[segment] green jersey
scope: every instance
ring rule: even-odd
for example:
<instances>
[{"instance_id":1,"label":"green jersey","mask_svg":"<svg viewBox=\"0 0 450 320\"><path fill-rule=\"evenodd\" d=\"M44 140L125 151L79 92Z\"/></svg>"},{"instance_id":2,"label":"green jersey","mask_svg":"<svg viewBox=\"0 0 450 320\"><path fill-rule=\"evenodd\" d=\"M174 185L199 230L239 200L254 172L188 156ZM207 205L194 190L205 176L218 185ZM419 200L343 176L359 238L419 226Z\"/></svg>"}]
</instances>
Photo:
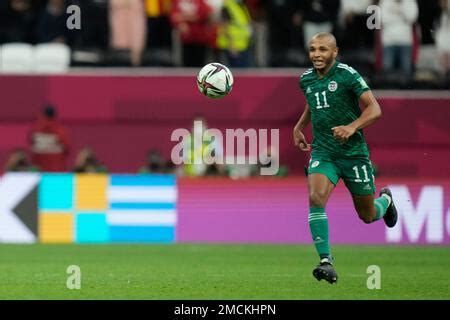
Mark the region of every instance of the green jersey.
<instances>
[{"instance_id":1,"label":"green jersey","mask_svg":"<svg viewBox=\"0 0 450 320\"><path fill-rule=\"evenodd\" d=\"M359 106L359 98L361 94L370 89L358 72L348 65L336 61L326 75L321 79L315 69L311 68L302 74L300 80L300 86L305 96L311 112L311 117L313 132L313 141L312 143L313 153L327 154L334 157L351 157L368 156L368 148L362 130L358 130L347 142L342 144L334 138L332 128L336 126L347 125L357 119L361 114L361 110Z\"/></svg>"}]
</instances>

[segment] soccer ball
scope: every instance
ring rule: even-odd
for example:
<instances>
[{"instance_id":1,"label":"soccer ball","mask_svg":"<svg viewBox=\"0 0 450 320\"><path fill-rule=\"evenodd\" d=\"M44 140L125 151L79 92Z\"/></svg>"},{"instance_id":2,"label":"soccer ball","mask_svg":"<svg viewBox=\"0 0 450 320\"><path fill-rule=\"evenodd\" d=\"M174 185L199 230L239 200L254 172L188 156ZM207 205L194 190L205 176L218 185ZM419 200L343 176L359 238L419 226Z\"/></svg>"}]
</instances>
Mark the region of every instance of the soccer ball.
<instances>
[{"instance_id":1,"label":"soccer ball","mask_svg":"<svg viewBox=\"0 0 450 320\"><path fill-rule=\"evenodd\" d=\"M225 65L218 63L209 63L202 68L199 72L197 76L197 85L200 92L206 96L210 98L221 98L229 94L232 89L234 80L231 72Z\"/></svg>"}]
</instances>

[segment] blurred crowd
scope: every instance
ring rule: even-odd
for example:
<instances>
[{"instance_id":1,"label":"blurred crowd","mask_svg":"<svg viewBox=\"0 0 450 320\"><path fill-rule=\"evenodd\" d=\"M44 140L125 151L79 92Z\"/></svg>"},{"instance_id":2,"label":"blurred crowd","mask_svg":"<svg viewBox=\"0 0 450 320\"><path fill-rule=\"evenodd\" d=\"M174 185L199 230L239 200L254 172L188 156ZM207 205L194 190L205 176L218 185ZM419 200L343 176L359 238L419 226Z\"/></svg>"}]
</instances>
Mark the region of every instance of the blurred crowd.
<instances>
[{"instance_id":1,"label":"blurred crowd","mask_svg":"<svg viewBox=\"0 0 450 320\"><path fill-rule=\"evenodd\" d=\"M85 173L106 173L110 172L107 166L97 155L94 149L89 146L84 146L77 150L72 150L68 129L58 120L56 107L49 104L44 107L27 133L28 148L15 148L9 154L4 165L4 172L62 172ZM218 163L206 164L204 160L208 157L211 151L217 156L224 157L222 146L212 142L204 141L205 132L208 128L206 119L202 116L197 116L193 119L191 131L183 137L182 143L183 147L182 156L183 162L176 166L171 159L165 158L158 149L150 148L145 159L142 159L142 165L135 171L140 174L174 174L178 176L194 177L215 176L229 177L237 179L260 175L259 169L270 166L272 160L279 164L278 151L271 147L262 161L252 161L248 160L243 164L236 164ZM288 168L281 165L276 175L282 177L288 174ZM202 121L201 132L195 131L199 128L193 125L197 121ZM68 163L70 153L75 152L73 164Z\"/></svg>"},{"instance_id":2,"label":"blurred crowd","mask_svg":"<svg viewBox=\"0 0 450 320\"><path fill-rule=\"evenodd\" d=\"M55 42L68 44L72 51L72 66L176 66L199 67L212 60L223 62L233 68L242 67L305 67L309 65L307 54L308 41L313 34L322 30L335 33L342 54L340 59L372 77L375 84L382 85L392 81L405 85L425 83L432 84L434 80L448 80L450 68L450 0L2 0L0 4L0 44L11 42L25 42L33 44ZM81 10L81 30L69 30L66 26L67 19L73 12L66 13L66 7L77 4ZM372 5L377 5L380 11L367 9Z\"/></svg>"}]
</instances>

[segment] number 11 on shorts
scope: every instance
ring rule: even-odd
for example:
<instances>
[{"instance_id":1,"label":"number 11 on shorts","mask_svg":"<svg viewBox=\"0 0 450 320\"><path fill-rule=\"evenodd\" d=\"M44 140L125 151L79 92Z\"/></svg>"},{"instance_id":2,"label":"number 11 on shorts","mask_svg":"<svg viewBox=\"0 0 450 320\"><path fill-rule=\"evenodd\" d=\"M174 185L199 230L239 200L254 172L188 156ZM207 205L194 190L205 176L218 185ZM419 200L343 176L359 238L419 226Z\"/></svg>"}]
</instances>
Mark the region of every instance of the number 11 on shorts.
<instances>
[{"instance_id":1,"label":"number 11 on shorts","mask_svg":"<svg viewBox=\"0 0 450 320\"><path fill-rule=\"evenodd\" d=\"M356 177L355 182L369 182L370 180L368 176L367 168L366 165L363 165L361 168L364 174L364 180L361 180L358 168L359 167L355 166L352 168L355 172Z\"/></svg>"}]
</instances>

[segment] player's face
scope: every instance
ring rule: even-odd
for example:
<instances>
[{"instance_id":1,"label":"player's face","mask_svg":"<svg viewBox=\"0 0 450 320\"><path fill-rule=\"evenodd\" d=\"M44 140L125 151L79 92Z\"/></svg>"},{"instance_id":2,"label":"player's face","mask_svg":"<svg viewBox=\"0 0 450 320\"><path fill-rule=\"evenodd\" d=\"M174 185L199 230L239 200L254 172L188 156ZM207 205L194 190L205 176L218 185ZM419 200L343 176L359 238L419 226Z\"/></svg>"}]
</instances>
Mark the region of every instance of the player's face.
<instances>
[{"instance_id":1,"label":"player's face","mask_svg":"<svg viewBox=\"0 0 450 320\"><path fill-rule=\"evenodd\" d=\"M309 57L312 62L315 69L320 70L326 70L333 63L337 56L338 50L336 46L328 39L324 38L315 39L311 40L309 50Z\"/></svg>"}]
</instances>

